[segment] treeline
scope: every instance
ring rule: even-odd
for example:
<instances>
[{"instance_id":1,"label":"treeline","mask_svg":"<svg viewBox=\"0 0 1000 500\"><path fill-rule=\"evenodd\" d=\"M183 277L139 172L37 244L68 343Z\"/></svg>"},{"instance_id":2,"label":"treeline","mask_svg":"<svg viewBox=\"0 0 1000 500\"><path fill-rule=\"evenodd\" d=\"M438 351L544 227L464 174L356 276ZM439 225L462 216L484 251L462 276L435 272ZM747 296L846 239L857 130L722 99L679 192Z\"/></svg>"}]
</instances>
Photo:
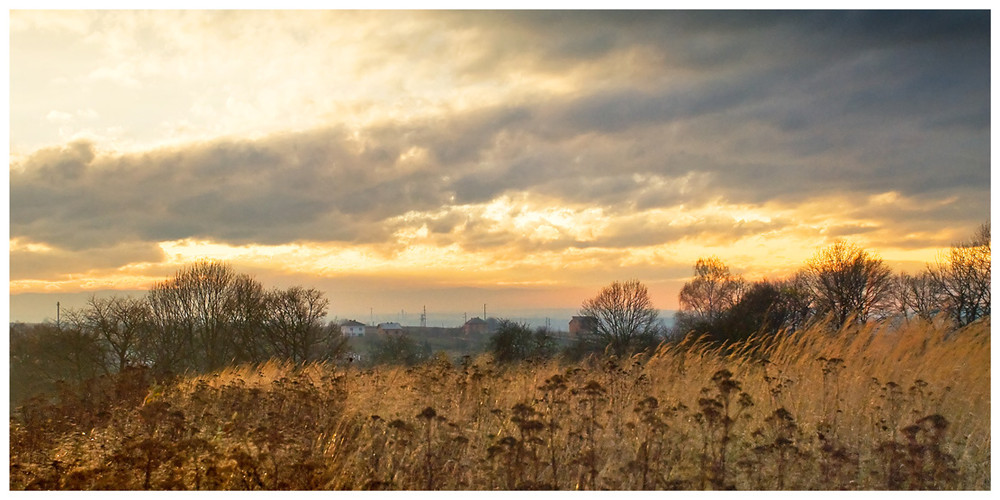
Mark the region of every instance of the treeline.
<instances>
[{"instance_id":1,"label":"treeline","mask_svg":"<svg viewBox=\"0 0 1000 500\"><path fill-rule=\"evenodd\" d=\"M700 259L695 266L695 276L680 291L680 311L676 314L675 334L696 333L710 340L737 341L756 335L798 330L813 322L826 321L838 328L848 322L863 324L871 320L919 317L927 321L943 316L958 329L990 314L990 225L983 224L970 241L953 245L946 254L917 274L895 273L876 255L853 244L837 242L821 250L794 275L782 280L763 280L750 282L735 274L718 257Z\"/></svg>"},{"instance_id":2,"label":"treeline","mask_svg":"<svg viewBox=\"0 0 1000 500\"><path fill-rule=\"evenodd\" d=\"M655 350L662 342L694 337L706 342L728 343L799 330L823 321L834 327L889 318L948 319L958 328L990 315L990 227L987 222L969 241L957 244L919 274L894 273L876 254L841 241L821 250L794 275L782 280L747 281L714 256L697 260L693 279L682 287L674 328L663 328L645 285L637 280L613 283L582 304L580 314L592 322L573 344L560 347L550 331L503 319L486 346L498 363L560 356L572 361L594 353L622 355ZM204 373L234 365L274 360L299 362L343 359L349 344L335 324L323 322L329 303L321 291L300 287L267 290L249 275L237 273L226 263L203 260L178 271L173 278L155 284L144 297L92 297L84 309L69 311L63 324L21 325L11 329L11 401L53 390L60 381L74 383L140 366L157 374ZM430 346L404 335L376 339L370 346L367 363L416 365L433 357Z\"/></svg>"},{"instance_id":3,"label":"treeline","mask_svg":"<svg viewBox=\"0 0 1000 500\"><path fill-rule=\"evenodd\" d=\"M693 279L685 284L679 294L680 307L673 328L664 328L649 295L647 287L637 280L613 283L582 304L580 312L591 323L577 341L561 351L555 348L551 336L543 329L532 330L526 325L505 321L491 339L489 347L496 360L503 362L537 358L546 359L560 354L571 361L592 353L605 353L624 356L643 351L652 352L663 342L690 338L713 343L737 343L753 338L765 339L781 332L793 332L825 322L832 328L840 328L849 322L862 325L872 320L920 318L928 321L944 318L958 329L990 314L990 225L986 222L969 241L956 244L935 263L931 263L919 274L895 273L877 255L855 245L840 241L820 250L794 276L781 280L749 281L734 273L717 257L700 258L695 265Z\"/></svg>"},{"instance_id":4,"label":"treeline","mask_svg":"<svg viewBox=\"0 0 1000 500\"><path fill-rule=\"evenodd\" d=\"M230 265L215 261L200 261L176 272L175 277L154 284L145 296L91 297L86 307L66 312L60 324L21 325L11 329L10 348L12 382L11 399L16 401L25 396L49 391L62 382L74 383L136 367L150 368L157 375L179 374L184 372L203 373L242 363L259 363L272 359L296 362L326 360L341 356L346 348L346 340L336 325L323 322L329 303L321 291L300 287L265 290L263 285L248 275L235 272Z\"/></svg>"}]
</instances>

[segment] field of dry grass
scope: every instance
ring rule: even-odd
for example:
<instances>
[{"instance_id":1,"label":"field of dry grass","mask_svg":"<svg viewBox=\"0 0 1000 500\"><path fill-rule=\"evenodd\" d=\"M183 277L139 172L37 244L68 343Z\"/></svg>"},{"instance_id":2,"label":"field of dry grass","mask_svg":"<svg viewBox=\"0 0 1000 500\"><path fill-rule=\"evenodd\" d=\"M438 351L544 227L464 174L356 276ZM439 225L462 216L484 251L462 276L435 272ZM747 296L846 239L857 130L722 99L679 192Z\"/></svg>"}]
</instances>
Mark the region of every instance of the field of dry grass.
<instances>
[{"instance_id":1,"label":"field of dry grass","mask_svg":"<svg viewBox=\"0 0 1000 500\"><path fill-rule=\"evenodd\" d=\"M571 366L554 360L499 367L486 356L453 362L442 356L415 368L384 367L368 370L319 364L301 367L271 363L155 384L141 370L94 382L49 401L35 400L12 412L10 489L478 489L990 489L990 333L988 320L957 331L920 321L896 326L878 324L832 332L821 326L772 340L720 348L689 342L665 345L652 356L624 359L592 358Z\"/></svg>"}]
</instances>

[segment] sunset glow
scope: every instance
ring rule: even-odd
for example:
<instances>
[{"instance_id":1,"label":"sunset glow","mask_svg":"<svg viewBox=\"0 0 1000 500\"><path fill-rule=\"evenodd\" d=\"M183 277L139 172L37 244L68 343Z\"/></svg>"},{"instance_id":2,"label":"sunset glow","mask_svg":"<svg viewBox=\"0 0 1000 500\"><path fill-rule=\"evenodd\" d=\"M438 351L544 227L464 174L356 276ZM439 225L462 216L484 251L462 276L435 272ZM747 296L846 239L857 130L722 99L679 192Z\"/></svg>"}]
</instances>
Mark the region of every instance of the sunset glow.
<instances>
[{"instance_id":1,"label":"sunset glow","mask_svg":"<svg viewBox=\"0 0 1000 500\"><path fill-rule=\"evenodd\" d=\"M140 292L189 263L205 258L224 260L268 286L299 284L320 288L330 299L330 317L368 317L371 310L434 308L471 312L489 301L496 309L573 308L612 280L638 279L649 285L657 308L676 309L678 292L698 258L713 254L750 279L788 276L825 245L844 238L876 252L896 270L917 271L990 218L990 13L923 13L294 11L10 11L10 318L37 322L49 297L114 290Z\"/></svg>"}]
</instances>

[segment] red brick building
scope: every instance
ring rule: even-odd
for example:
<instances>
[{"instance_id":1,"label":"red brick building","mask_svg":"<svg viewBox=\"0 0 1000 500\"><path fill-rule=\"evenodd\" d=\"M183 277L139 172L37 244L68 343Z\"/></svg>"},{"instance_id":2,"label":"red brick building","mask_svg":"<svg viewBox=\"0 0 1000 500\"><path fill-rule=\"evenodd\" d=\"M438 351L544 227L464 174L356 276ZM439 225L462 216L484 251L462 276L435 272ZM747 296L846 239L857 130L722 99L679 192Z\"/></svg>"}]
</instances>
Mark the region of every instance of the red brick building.
<instances>
[{"instance_id":1,"label":"red brick building","mask_svg":"<svg viewBox=\"0 0 1000 500\"><path fill-rule=\"evenodd\" d=\"M578 337L582 335L593 333L595 331L597 324L597 319L590 316L573 316L569 323L569 333L571 337Z\"/></svg>"}]
</instances>

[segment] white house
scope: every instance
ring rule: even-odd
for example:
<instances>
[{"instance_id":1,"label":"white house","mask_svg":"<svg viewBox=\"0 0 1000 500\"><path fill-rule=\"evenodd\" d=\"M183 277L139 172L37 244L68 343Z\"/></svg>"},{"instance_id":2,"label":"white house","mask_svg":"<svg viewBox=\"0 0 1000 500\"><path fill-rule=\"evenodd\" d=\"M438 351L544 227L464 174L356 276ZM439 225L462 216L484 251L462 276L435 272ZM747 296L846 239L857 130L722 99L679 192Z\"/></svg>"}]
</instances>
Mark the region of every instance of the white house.
<instances>
[{"instance_id":1,"label":"white house","mask_svg":"<svg viewBox=\"0 0 1000 500\"><path fill-rule=\"evenodd\" d=\"M342 333L345 337L363 337L365 334L365 324L352 320L348 320L343 323L340 328Z\"/></svg>"}]
</instances>

